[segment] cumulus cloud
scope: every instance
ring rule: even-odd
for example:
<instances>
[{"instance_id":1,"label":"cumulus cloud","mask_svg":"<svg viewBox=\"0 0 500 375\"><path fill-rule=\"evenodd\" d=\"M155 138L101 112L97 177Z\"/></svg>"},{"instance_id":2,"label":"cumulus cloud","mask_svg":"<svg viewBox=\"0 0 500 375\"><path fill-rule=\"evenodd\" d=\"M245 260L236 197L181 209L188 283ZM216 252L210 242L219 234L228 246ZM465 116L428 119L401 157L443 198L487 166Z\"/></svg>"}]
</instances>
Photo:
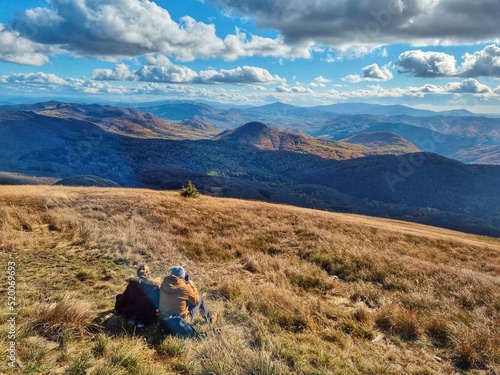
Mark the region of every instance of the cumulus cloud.
<instances>
[{"instance_id":1,"label":"cumulus cloud","mask_svg":"<svg viewBox=\"0 0 500 375\"><path fill-rule=\"evenodd\" d=\"M53 74L48 74L40 72L35 73L19 73L13 74L9 76L0 76L0 83L5 84L20 84L43 85L66 85L67 81Z\"/></svg>"},{"instance_id":2,"label":"cumulus cloud","mask_svg":"<svg viewBox=\"0 0 500 375\"><path fill-rule=\"evenodd\" d=\"M91 79L107 81L105 80L115 80L119 81L134 80L134 75L129 69L127 65L123 64L118 64L112 69L94 69L90 75Z\"/></svg>"},{"instance_id":3,"label":"cumulus cloud","mask_svg":"<svg viewBox=\"0 0 500 375\"><path fill-rule=\"evenodd\" d=\"M118 64L112 69L95 69L90 76L91 79L108 81L139 81L144 82L209 84L260 84L283 83L286 81L277 75L273 75L265 69L258 67L248 66L238 67L233 69L207 70L197 72L185 66L177 65L173 63L167 58L163 56L148 58L148 64L133 73L125 64Z\"/></svg>"},{"instance_id":4,"label":"cumulus cloud","mask_svg":"<svg viewBox=\"0 0 500 375\"><path fill-rule=\"evenodd\" d=\"M498 0L482 0L474 2L472 12L470 0L336 0L318 0L311 2L300 0L249 0L245 1L231 0L207 0L232 15L242 15L256 18L257 26L279 30L290 43L307 40L337 48L349 48L354 45L378 46L404 42L416 45L429 45L485 42L498 40Z\"/></svg>"},{"instance_id":5,"label":"cumulus cloud","mask_svg":"<svg viewBox=\"0 0 500 375\"><path fill-rule=\"evenodd\" d=\"M457 82L449 83L445 86L445 91L452 93L458 93L465 94L463 93L474 94L490 94L494 92L486 85L481 83L474 79L470 78L461 82Z\"/></svg>"},{"instance_id":6,"label":"cumulus cloud","mask_svg":"<svg viewBox=\"0 0 500 375\"><path fill-rule=\"evenodd\" d=\"M471 54L467 53L462 57L462 64L458 67L454 56L439 52L424 52L420 50L407 51L399 55L397 64L401 73L408 73L417 77L451 77L455 76L460 77L470 77L468 78L483 76L500 77L500 48L494 44L486 47L482 50Z\"/></svg>"},{"instance_id":7,"label":"cumulus cloud","mask_svg":"<svg viewBox=\"0 0 500 375\"><path fill-rule=\"evenodd\" d=\"M341 79L344 81L352 83L358 83L362 81L362 79L360 75L357 75L351 74Z\"/></svg>"},{"instance_id":8,"label":"cumulus cloud","mask_svg":"<svg viewBox=\"0 0 500 375\"><path fill-rule=\"evenodd\" d=\"M50 0L51 7L30 9L17 16L11 26L20 37L37 44L56 47L76 55L85 56L98 56L110 58L128 57L154 53L162 53L173 56L180 60L189 61L199 58L213 58L235 59L241 56L274 56L294 58L301 57L309 57L312 43L289 45L280 37L274 39L251 35L237 30L235 34L228 35L223 39L217 36L215 25L199 22L188 16L182 17L178 23L173 20L168 11L149 0L110 0L92 1L70 0ZM25 30L35 30L28 34Z\"/></svg>"},{"instance_id":9,"label":"cumulus cloud","mask_svg":"<svg viewBox=\"0 0 500 375\"><path fill-rule=\"evenodd\" d=\"M465 77L474 77L485 76L500 77L500 47L494 45L490 45L481 50L472 54L466 53L463 57L463 63L458 72L459 75ZM499 6L500 8L500 1Z\"/></svg>"},{"instance_id":10,"label":"cumulus cloud","mask_svg":"<svg viewBox=\"0 0 500 375\"><path fill-rule=\"evenodd\" d=\"M29 65L40 66L49 62L48 53L53 52L55 48L45 46L41 44L32 42L28 39L21 36L19 32L9 29L4 25L0 23L0 60L3 61Z\"/></svg>"},{"instance_id":11,"label":"cumulus cloud","mask_svg":"<svg viewBox=\"0 0 500 375\"><path fill-rule=\"evenodd\" d=\"M322 76L317 76L309 85L309 86L316 87L325 87L327 83L331 82L331 80L327 79Z\"/></svg>"},{"instance_id":12,"label":"cumulus cloud","mask_svg":"<svg viewBox=\"0 0 500 375\"><path fill-rule=\"evenodd\" d=\"M312 90L299 85L300 86L296 86L290 87L282 85L283 86L279 86L276 88L276 92L283 93L297 93L301 94L306 93L313 93L313 91Z\"/></svg>"},{"instance_id":13,"label":"cumulus cloud","mask_svg":"<svg viewBox=\"0 0 500 375\"><path fill-rule=\"evenodd\" d=\"M265 69L257 67L247 66L239 67L229 70L222 69L218 71L212 70L206 70L199 73L198 77L194 79L194 83L222 83L245 84L251 84L256 83L260 84L277 83L283 83L285 80L277 75L272 75Z\"/></svg>"},{"instance_id":14,"label":"cumulus cloud","mask_svg":"<svg viewBox=\"0 0 500 375\"><path fill-rule=\"evenodd\" d=\"M389 80L393 78L393 75L387 67L385 66L381 68L376 64L372 64L362 69L363 77L363 79L368 80L385 81Z\"/></svg>"},{"instance_id":15,"label":"cumulus cloud","mask_svg":"<svg viewBox=\"0 0 500 375\"><path fill-rule=\"evenodd\" d=\"M364 67L362 70L362 75L349 75L343 78L343 80L348 82L355 83L366 81L387 81L392 79L394 74L389 70L387 66L379 67L377 63Z\"/></svg>"},{"instance_id":16,"label":"cumulus cloud","mask_svg":"<svg viewBox=\"0 0 500 375\"><path fill-rule=\"evenodd\" d=\"M419 50L414 50L410 51L406 51L399 55L398 64L400 73L409 73L417 77L437 77L454 76L456 73L456 60L453 56L440 52L426 52Z\"/></svg>"}]
</instances>

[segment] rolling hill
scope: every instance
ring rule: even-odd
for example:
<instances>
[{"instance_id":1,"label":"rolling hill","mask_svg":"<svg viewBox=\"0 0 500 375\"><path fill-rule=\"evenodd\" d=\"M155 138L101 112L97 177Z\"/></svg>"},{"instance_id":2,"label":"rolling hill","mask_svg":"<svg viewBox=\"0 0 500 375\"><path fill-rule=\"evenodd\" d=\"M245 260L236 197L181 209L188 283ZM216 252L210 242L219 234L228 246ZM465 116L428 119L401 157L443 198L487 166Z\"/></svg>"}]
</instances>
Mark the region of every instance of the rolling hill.
<instances>
[{"instance_id":1,"label":"rolling hill","mask_svg":"<svg viewBox=\"0 0 500 375\"><path fill-rule=\"evenodd\" d=\"M0 373L141 374L348 374L381 374L398 375L439 374L488 375L499 371L499 301L500 287L499 240L403 222L256 202L203 196L197 199L184 199L176 192L113 188L73 188L61 186L0 187L0 262L16 266L16 369L8 367L7 361L0 362ZM194 322L204 338L186 340L160 334L155 326L137 330L112 314L116 294L123 291L138 264L146 262L156 277L163 277L173 265L182 264L205 297L210 309L220 316L214 328L199 319ZM11 327L6 317L0 320L0 329L6 333ZM8 335L0 335L0 345L9 348Z\"/></svg>"}]
</instances>

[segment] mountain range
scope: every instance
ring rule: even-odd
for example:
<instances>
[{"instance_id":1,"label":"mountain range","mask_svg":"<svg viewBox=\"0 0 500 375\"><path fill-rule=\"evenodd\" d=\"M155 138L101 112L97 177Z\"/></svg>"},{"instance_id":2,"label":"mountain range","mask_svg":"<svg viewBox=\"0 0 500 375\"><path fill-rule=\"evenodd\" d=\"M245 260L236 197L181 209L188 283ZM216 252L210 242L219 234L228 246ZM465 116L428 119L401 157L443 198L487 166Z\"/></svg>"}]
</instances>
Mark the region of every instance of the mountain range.
<instances>
[{"instance_id":1,"label":"mountain range","mask_svg":"<svg viewBox=\"0 0 500 375\"><path fill-rule=\"evenodd\" d=\"M467 163L490 164L500 165L500 117L477 115L465 110L457 110L438 112L423 110L397 105L388 106L359 103L344 103L325 106L301 107L280 103L274 103L258 107L240 108L219 108L203 103L181 102L165 102L150 104L142 104L137 107L142 111L150 112L162 118L171 120L188 119L195 120L202 124L206 124L221 130L233 129L246 123L256 121L287 130L304 133L313 137L338 141L363 132L392 132L397 134L426 152L431 152Z\"/></svg>"},{"instance_id":2,"label":"mountain range","mask_svg":"<svg viewBox=\"0 0 500 375\"><path fill-rule=\"evenodd\" d=\"M111 187L114 182L122 186L164 189L178 189L191 179L203 194L261 200L329 210L367 214L413 221L475 233L500 236L499 194L500 166L467 164L434 153L424 152L426 148L410 141L398 132L384 129L374 115L338 115L333 120L344 124L336 128L340 139L316 138L304 130L271 126L258 121L251 121L234 128L228 127L230 122L252 110L256 118L264 118L267 110L272 123L281 112L286 119L317 109L272 105L267 107L228 110L189 103L188 108L204 108L220 117L225 110L240 115L228 118L222 130L219 121L208 122L208 112L185 119L186 107L179 103L181 116L176 120L161 119L151 112L108 106L48 102L30 105L0 107L0 171L66 180L67 184L91 184L96 181ZM420 124L433 124L433 128L393 122L393 129L410 129L419 137L425 134L442 148L451 147L447 139L463 141L481 127L484 141L494 147L496 118L484 118L454 117L434 123L434 117L412 117L405 115L400 118ZM468 135L450 127L450 122L469 131ZM439 138L446 132L446 141Z\"/></svg>"}]
</instances>

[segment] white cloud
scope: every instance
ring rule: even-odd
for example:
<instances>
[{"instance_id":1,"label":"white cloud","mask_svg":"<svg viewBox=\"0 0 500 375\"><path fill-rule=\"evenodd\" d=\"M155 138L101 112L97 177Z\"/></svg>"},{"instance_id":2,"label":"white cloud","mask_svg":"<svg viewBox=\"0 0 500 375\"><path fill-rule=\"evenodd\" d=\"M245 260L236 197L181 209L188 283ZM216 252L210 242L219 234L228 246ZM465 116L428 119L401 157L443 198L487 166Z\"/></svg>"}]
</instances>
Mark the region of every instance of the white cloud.
<instances>
[{"instance_id":1,"label":"white cloud","mask_svg":"<svg viewBox=\"0 0 500 375\"><path fill-rule=\"evenodd\" d=\"M21 64L39 66L43 65L49 62L47 54L54 51L56 49L37 43L35 43L26 38L22 37L19 32L7 29L4 24L0 24L0 60L3 61Z\"/></svg>"},{"instance_id":2,"label":"white cloud","mask_svg":"<svg viewBox=\"0 0 500 375\"><path fill-rule=\"evenodd\" d=\"M314 92L310 89L306 88L302 86L295 86L291 87L285 86L281 85L283 86L279 86L276 88L276 92L283 93L295 93L302 94L307 93L309 94Z\"/></svg>"},{"instance_id":3,"label":"white cloud","mask_svg":"<svg viewBox=\"0 0 500 375\"><path fill-rule=\"evenodd\" d=\"M53 74L48 74L39 72L37 73L19 73L13 74L9 76L0 76L0 83L5 84L19 84L42 85L66 85L67 81Z\"/></svg>"},{"instance_id":4,"label":"white cloud","mask_svg":"<svg viewBox=\"0 0 500 375\"><path fill-rule=\"evenodd\" d=\"M177 65L164 56L158 56L148 58L149 65L145 65L135 72L131 72L125 64L117 64L114 69L96 69L91 73L90 78L95 80L156 82L163 83L175 83L218 84L259 84L284 83L286 80L277 75L273 75L263 68L250 66L245 66L227 70L223 69L219 70L206 70L197 72L185 66Z\"/></svg>"},{"instance_id":5,"label":"white cloud","mask_svg":"<svg viewBox=\"0 0 500 375\"><path fill-rule=\"evenodd\" d=\"M309 85L309 86L316 87L326 87L326 84L332 81L321 76L317 76Z\"/></svg>"},{"instance_id":6,"label":"white cloud","mask_svg":"<svg viewBox=\"0 0 500 375\"><path fill-rule=\"evenodd\" d=\"M279 83L284 83L285 80L277 75L272 75L265 69L257 67L245 66L241 67L238 67L234 69L228 70L223 69L218 71L214 70L209 70L201 71L198 76L194 81L196 83L223 83L246 84L252 84L256 83L260 84Z\"/></svg>"},{"instance_id":7,"label":"white cloud","mask_svg":"<svg viewBox=\"0 0 500 375\"><path fill-rule=\"evenodd\" d=\"M458 71L458 75L465 77L471 77L488 76L500 78L500 47L493 44L486 47L483 50L475 52L472 54L466 53L463 57L463 63ZM500 1L499 6L500 8Z\"/></svg>"},{"instance_id":8,"label":"white cloud","mask_svg":"<svg viewBox=\"0 0 500 375\"><path fill-rule=\"evenodd\" d=\"M364 81L387 81L392 79L394 74L389 70L387 66L379 67L377 63L364 67L362 70L362 75L349 75L341 79L347 82L354 83L358 83Z\"/></svg>"},{"instance_id":9,"label":"white cloud","mask_svg":"<svg viewBox=\"0 0 500 375\"><path fill-rule=\"evenodd\" d=\"M90 76L91 79L100 80L114 80L121 81L132 80L134 79L134 75L129 69L127 65L123 64L118 64L112 69L97 69L93 70Z\"/></svg>"},{"instance_id":10,"label":"white cloud","mask_svg":"<svg viewBox=\"0 0 500 375\"><path fill-rule=\"evenodd\" d=\"M445 90L450 93L460 93L481 94L490 94L494 92L486 85L481 83L474 79L470 78L461 82L457 82L449 83L445 86Z\"/></svg>"},{"instance_id":11,"label":"white cloud","mask_svg":"<svg viewBox=\"0 0 500 375\"><path fill-rule=\"evenodd\" d=\"M457 63L454 56L439 52L425 52L418 50L407 51L399 55L398 61L399 71L403 73L408 73L417 77L468 77L470 78L483 76L500 77L500 48L493 44L480 51L472 53L467 53L462 57L463 61L460 67L457 67Z\"/></svg>"},{"instance_id":12,"label":"white cloud","mask_svg":"<svg viewBox=\"0 0 500 375\"><path fill-rule=\"evenodd\" d=\"M77 56L96 56L108 58L130 57L154 53L163 53L184 61L189 61L199 58L221 58L230 60L243 56L269 56L290 58L309 57L313 43L307 42L296 44L287 44L281 36L274 39L247 34L238 30L222 39L217 36L215 25L199 22L188 16L182 17L178 23L173 20L168 11L149 0L102 0L98 1L66 0L50 0L51 8L40 7L28 10L18 16L11 26L18 35L18 39L63 50ZM18 58L18 62L27 63L27 59ZM24 33L28 29L37 30L32 33ZM38 64L45 63L38 55Z\"/></svg>"},{"instance_id":13,"label":"white cloud","mask_svg":"<svg viewBox=\"0 0 500 375\"><path fill-rule=\"evenodd\" d=\"M358 83L362 81L362 79L360 75L357 75L351 74L341 79L344 81L352 83Z\"/></svg>"},{"instance_id":14,"label":"white cloud","mask_svg":"<svg viewBox=\"0 0 500 375\"><path fill-rule=\"evenodd\" d=\"M134 78L139 81L148 82L179 83L191 83L198 77L197 73L188 67L171 64L171 66L144 66L135 73Z\"/></svg>"},{"instance_id":15,"label":"white cloud","mask_svg":"<svg viewBox=\"0 0 500 375\"><path fill-rule=\"evenodd\" d=\"M382 67L379 67L378 64L372 64L362 69L363 77L364 80L385 81L391 80L393 78L393 74L390 71L386 66Z\"/></svg>"},{"instance_id":16,"label":"white cloud","mask_svg":"<svg viewBox=\"0 0 500 375\"><path fill-rule=\"evenodd\" d=\"M440 52L426 52L419 50L413 50L411 51L406 51L399 55L398 65L400 72L409 73L417 77L437 77L454 76L456 73L456 61L453 56Z\"/></svg>"}]
</instances>

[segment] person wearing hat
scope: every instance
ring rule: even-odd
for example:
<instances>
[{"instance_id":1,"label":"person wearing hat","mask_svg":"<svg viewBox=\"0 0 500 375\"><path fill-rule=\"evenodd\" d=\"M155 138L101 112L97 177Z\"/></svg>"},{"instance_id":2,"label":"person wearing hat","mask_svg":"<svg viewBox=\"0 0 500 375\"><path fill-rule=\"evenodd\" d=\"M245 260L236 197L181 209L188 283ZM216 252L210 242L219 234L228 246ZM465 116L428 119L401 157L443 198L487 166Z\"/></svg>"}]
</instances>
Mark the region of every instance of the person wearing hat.
<instances>
[{"instance_id":1,"label":"person wearing hat","mask_svg":"<svg viewBox=\"0 0 500 375\"><path fill-rule=\"evenodd\" d=\"M137 277L127 279L128 284L124 292L116 297L115 308L115 314L120 315L129 320L129 323L134 325L138 328L142 328L146 324L151 323L157 320L157 312L159 301L159 281L151 277L151 273L149 267L144 264L140 264L137 269Z\"/></svg>"},{"instance_id":2,"label":"person wearing hat","mask_svg":"<svg viewBox=\"0 0 500 375\"><path fill-rule=\"evenodd\" d=\"M181 266L175 266L170 269L170 274L164 278L160 287L159 310L159 318L163 320L174 316L182 318L190 324L200 311L204 318L210 323L214 323L214 317L208 310L202 297L200 297L198 290L191 279L187 279L185 269Z\"/></svg>"}]
</instances>

